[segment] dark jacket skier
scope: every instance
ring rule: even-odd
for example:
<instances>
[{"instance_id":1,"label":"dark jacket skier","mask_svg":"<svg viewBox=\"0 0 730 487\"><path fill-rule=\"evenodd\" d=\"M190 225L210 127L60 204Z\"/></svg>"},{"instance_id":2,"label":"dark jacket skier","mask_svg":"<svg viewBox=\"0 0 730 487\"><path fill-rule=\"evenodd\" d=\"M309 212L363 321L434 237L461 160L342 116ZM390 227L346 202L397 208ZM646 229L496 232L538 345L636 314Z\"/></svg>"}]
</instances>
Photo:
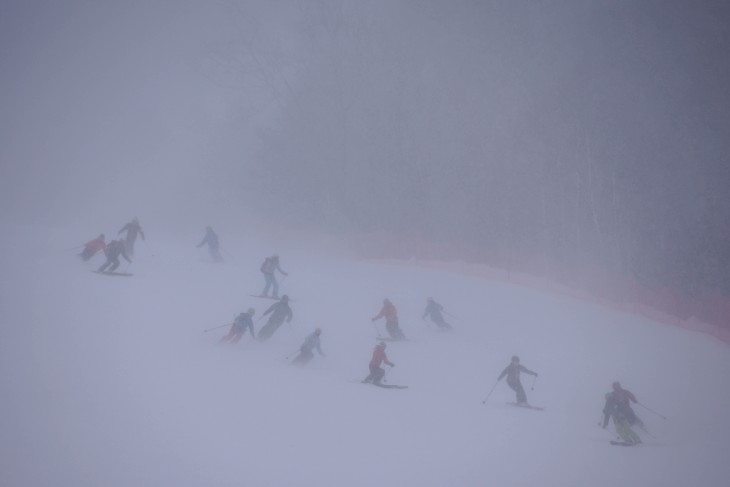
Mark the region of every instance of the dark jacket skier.
<instances>
[{"instance_id":1,"label":"dark jacket skier","mask_svg":"<svg viewBox=\"0 0 730 487\"><path fill-rule=\"evenodd\" d=\"M100 234L97 238L92 240L88 242L84 245L84 250L78 255L85 261L90 260L97 252L102 251L106 251L105 234Z\"/></svg>"},{"instance_id":2,"label":"dark jacket skier","mask_svg":"<svg viewBox=\"0 0 730 487\"><path fill-rule=\"evenodd\" d=\"M320 341L321 329L317 328L314 332L308 335L300 348L300 351L298 355L292 362L294 364L304 365L310 361L314 357L313 350L316 349L320 356L324 357L325 355L322 350Z\"/></svg>"},{"instance_id":3,"label":"dark jacket skier","mask_svg":"<svg viewBox=\"0 0 730 487\"><path fill-rule=\"evenodd\" d=\"M208 250L211 257L215 262L220 262L223 260L220 254L219 249L219 240L217 234L213 230L211 226L206 226L206 233L204 237L200 243L195 247L199 248L206 244L208 245Z\"/></svg>"},{"instance_id":4,"label":"dark jacket skier","mask_svg":"<svg viewBox=\"0 0 730 487\"><path fill-rule=\"evenodd\" d=\"M293 313L289 305L289 299L287 295L283 295L281 299L272 305L263 313L262 317L271 314L265 326L260 329L258 336L259 341L264 341L271 337L284 321L290 322L293 318Z\"/></svg>"},{"instance_id":5,"label":"dark jacket skier","mask_svg":"<svg viewBox=\"0 0 730 487\"><path fill-rule=\"evenodd\" d=\"M395 364L389 361L385 351L386 347L386 343L381 341L374 349L372 357L369 366L369 375L361 383L372 383L379 386L385 374L385 370L381 366L382 362L394 368Z\"/></svg>"},{"instance_id":6,"label":"dark jacket skier","mask_svg":"<svg viewBox=\"0 0 730 487\"><path fill-rule=\"evenodd\" d=\"M240 313L233 322L228 334L221 339L221 341L230 341L230 343L237 343L242 337L247 329L248 329L253 339L256 339L252 318L255 313L254 308L249 308L246 313Z\"/></svg>"},{"instance_id":7,"label":"dark jacket skier","mask_svg":"<svg viewBox=\"0 0 730 487\"><path fill-rule=\"evenodd\" d=\"M278 299L278 293L279 289L277 280L275 274L277 270L286 277L288 273L282 270L279 264L279 256L275 254L275 255L266 258L262 264L260 270L264 274L265 280L265 287L261 295L263 297L268 297L269 288L273 287L273 297Z\"/></svg>"},{"instance_id":8,"label":"dark jacket skier","mask_svg":"<svg viewBox=\"0 0 730 487\"><path fill-rule=\"evenodd\" d=\"M113 240L107 245L105 253L107 260L98 270L100 272L114 272L120 264L119 256L121 256L130 263L132 262L125 250L125 246L123 242L119 240Z\"/></svg>"},{"instance_id":9,"label":"dark jacket skier","mask_svg":"<svg viewBox=\"0 0 730 487\"><path fill-rule=\"evenodd\" d=\"M633 393L627 390L622 388L619 382L613 382L612 387L615 394L615 400L622 404L629 423L631 425L643 426L643 423L631 407L631 403L637 403L637 399Z\"/></svg>"},{"instance_id":10,"label":"dark jacket skier","mask_svg":"<svg viewBox=\"0 0 730 487\"><path fill-rule=\"evenodd\" d=\"M406 338L399 326L397 311L395 307L390 300L386 298L383 302L383 306L379 314L372 318L371 321L374 322L384 317L386 321L386 328L391 338L395 340L402 340Z\"/></svg>"},{"instance_id":11,"label":"dark jacket skier","mask_svg":"<svg viewBox=\"0 0 730 487\"><path fill-rule=\"evenodd\" d=\"M527 401L526 394L520 380L520 371L537 377L538 374L528 369L520 364L519 357L513 355L511 362L498 377L497 381L499 381L505 376L507 376L507 383L516 393L516 401L518 405L526 405Z\"/></svg>"},{"instance_id":12,"label":"dark jacket skier","mask_svg":"<svg viewBox=\"0 0 730 487\"><path fill-rule=\"evenodd\" d=\"M425 319L429 314L431 319L439 328L450 329L451 325L445 321L443 315L443 306L437 303L433 298L429 297L427 300L427 305L424 312L422 319Z\"/></svg>"},{"instance_id":13,"label":"dark jacket skier","mask_svg":"<svg viewBox=\"0 0 730 487\"><path fill-rule=\"evenodd\" d=\"M145 236L138 219L135 217L132 221L125 225L117 234L120 234L126 231L126 234L124 242L126 251L128 255L133 256L134 254L134 245L136 241L138 235L140 235L143 241L145 240Z\"/></svg>"},{"instance_id":14,"label":"dark jacket skier","mask_svg":"<svg viewBox=\"0 0 730 487\"><path fill-rule=\"evenodd\" d=\"M629 419L632 415L630 408L625 400L622 390L617 391L614 383L614 390L605 395L605 403L603 411L604 417L602 426L605 429L610 418L612 417L617 434L627 445L634 445L643 442L638 434L632 430Z\"/></svg>"}]
</instances>

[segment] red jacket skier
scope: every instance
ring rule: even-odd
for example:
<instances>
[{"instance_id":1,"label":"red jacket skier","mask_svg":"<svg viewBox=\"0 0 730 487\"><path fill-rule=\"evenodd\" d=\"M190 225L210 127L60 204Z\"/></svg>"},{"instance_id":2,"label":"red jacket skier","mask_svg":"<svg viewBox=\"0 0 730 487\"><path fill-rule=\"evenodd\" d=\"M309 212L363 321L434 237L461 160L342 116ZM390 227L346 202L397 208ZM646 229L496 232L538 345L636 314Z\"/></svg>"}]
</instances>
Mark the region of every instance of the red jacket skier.
<instances>
[{"instance_id":1,"label":"red jacket skier","mask_svg":"<svg viewBox=\"0 0 730 487\"><path fill-rule=\"evenodd\" d=\"M398 321L397 310L390 300L386 298L383 303L383 306L379 314L372 318L371 321L375 322L375 321L385 317L386 323L386 328L391 338L398 340L406 339L403 333L400 329Z\"/></svg>"},{"instance_id":2,"label":"red jacket skier","mask_svg":"<svg viewBox=\"0 0 730 487\"><path fill-rule=\"evenodd\" d=\"M370 374L361 382L366 383L372 383L376 385L379 385L385 374L385 370L381 366L382 362L392 367L396 365L389 361L385 352L386 344L381 341L375 348L369 366Z\"/></svg>"},{"instance_id":3,"label":"red jacket skier","mask_svg":"<svg viewBox=\"0 0 730 487\"><path fill-rule=\"evenodd\" d=\"M90 260L97 252L102 251L106 252L107 246L105 242L105 234L100 234L97 238L90 241L85 244L84 249L79 255L84 261Z\"/></svg>"}]
</instances>

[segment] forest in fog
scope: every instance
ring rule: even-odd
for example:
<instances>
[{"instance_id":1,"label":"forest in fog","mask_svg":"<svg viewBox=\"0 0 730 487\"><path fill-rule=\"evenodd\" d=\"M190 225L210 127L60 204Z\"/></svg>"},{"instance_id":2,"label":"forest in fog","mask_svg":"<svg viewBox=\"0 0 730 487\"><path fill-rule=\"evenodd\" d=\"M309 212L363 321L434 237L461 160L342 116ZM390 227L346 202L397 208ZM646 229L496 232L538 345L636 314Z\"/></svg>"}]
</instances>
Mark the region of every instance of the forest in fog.
<instances>
[{"instance_id":1,"label":"forest in fog","mask_svg":"<svg viewBox=\"0 0 730 487\"><path fill-rule=\"evenodd\" d=\"M679 286L692 295L730 288L730 216L728 147L730 102L726 83L730 76L728 9L721 2L605 1L538 2L330 2L298 2L286 10L287 42L251 27L260 13L247 2L238 4L244 33L234 46L217 53L208 66L229 79L256 82L269 91L275 122L259 130L256 158L241 168L250 204L283 221L338 231L379 232L403 238L473 249L502 265L537 260L551 275L586 266L635 277L645 286Z\"/></svg>"}]
</instances>

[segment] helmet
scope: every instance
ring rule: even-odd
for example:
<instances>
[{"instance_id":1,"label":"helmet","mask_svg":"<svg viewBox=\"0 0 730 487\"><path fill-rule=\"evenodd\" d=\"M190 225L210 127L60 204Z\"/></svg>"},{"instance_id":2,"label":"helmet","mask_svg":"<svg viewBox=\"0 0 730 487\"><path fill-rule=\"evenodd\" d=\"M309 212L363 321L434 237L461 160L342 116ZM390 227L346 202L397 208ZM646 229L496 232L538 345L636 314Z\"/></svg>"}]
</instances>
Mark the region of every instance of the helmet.
<instances>
[{"instance_id":1,"label":"helmet","mask_svg":"<svg viewBox=\"0 0 730 487\"><path fill-rule=\"evenodd\" d=\"M386 348L386 343L384 341L380 341L377 346L377 348Z\"/></svg>"},{"instance_id":2,"label":"helmet","mask_svg":"<svg viewBox=\"0 0 730 487\"><path fill-rule=\"evenodd\" d=\"M248 314L252 316L255 314L255 309L253 308L249 308L247 311Z\"/></svg>"},{"instance_id":3,"label":"helmet","mask_svg":"<svg viewBox=\"0 0 730 487\"><path fill-rule=\"evenodd\" d=\"M612 384L612 388L617 391L621 389L621 386L619 382L617 381Z\"/></svg>"},{"instance_id":4,"label":"helmet","mask_svg":"<svg viewBox=\"0 0 730 487\"><path fill-rule=\"evenodd\" d=\"M316 328L315 331L316 334L319 335L320 335L322 331L321 328Z\"/></svg>"},{"instance_id":5,"label":"helmet","mask_svg":"<svg viewBox=\"0 0 730 487\"><path fill-rule=\"evenodd\" d=\"M285 302L287 302L289 299L288 295L282 295L281 300Z\"/></svg>"},{"instance_id":6,"label":"helmet","mask_svg":"<svg viewBox=\"0 0 730 487\"><path fill-rule=\"evenodd\" d=\"M511 360L513 361L511 362L519 362L520 360L518 356L513 356Z\"/></svg>"},{"instance_id":7,"label":"helmet","mask_svg":"<svg viewBox=\"0 0 730 487\"><path fill-rule=\"evenodd\" d=\"M103 233L99 235L99 238L103 240L105 239L105 233L104 235Z\"/></svg>"}]
</instances>

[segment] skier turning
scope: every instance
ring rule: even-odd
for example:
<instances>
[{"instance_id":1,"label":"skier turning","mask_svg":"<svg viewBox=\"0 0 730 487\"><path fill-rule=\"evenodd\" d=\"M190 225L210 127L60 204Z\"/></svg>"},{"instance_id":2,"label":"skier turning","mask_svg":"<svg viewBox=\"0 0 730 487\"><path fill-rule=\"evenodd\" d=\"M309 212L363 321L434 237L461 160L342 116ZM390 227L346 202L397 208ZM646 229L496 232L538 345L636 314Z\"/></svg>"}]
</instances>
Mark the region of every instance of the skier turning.
<instances>
[{"instance_id":1,"label":"skier turning","mask_svg":"<svg viewBox=\"0 0 730 487\"><path fill-rule=\"evenodd\" d=\"M247 328L252 336L255 340L256 336L254 330L252 318L256 312L253 308L249 308L246 313L240 313L235 319L228 334L221 339L222 342L229 342L233 344L237 343L243 336Z\"/></svg>"},{"instance_id":2,"label":"skier turning","mask_svg":"<svg viewBox=\"0 0 730 487\"><path fill-rule=\"evenodd\" d=\"M112 240L107 246L105 251L107 260L103 265L99 267L98 272L107 272L111 273L115 271L120 264L119 256L121 256L130 263L132 262L125 250L125 246L123 242L119 240Z\"/></svg>"},{"instance_id":3,"label":"skier turning","mask_svg":"<svg viewBox=\"0 0 730 487\"><path fill-rule=\"evenodd\" d=\"M362 380L362 383L371 383L375 385L381 385L381 382L385 374L385 370L380 365L384 363L392 368L396 365L389 361L385 351L386 347L386 343L381 341L374 349L372 357L369 366L370 373L366 378Z\"/></svg>"},{"instance_id":4,"label":"skier turning","mask_svg":"<svg viewBox=\"0 0 730 487\"><path fill-rule=\"evenodd\" d=\"M275 273L277 270L286 277L288 273L282 270L279 264L279 256L275 254L270 257L267 257L261 266L260 270L264 275L266 284L261 296L264 297L268 297L269 289L273 287L273 298L278 298L278 294L279 288Z\"/></svg>"},{"instance_id":5,"label":"skier turning","mask_svg":"<svg viewBox=\"0 0 730 487\"><path fill-rule=\"evenodd\" d=\"M397 312L395 307L390 300L386 298L383 302L383 306L379 314L372 318L371 321L374 322L384 317L386 321L386 328L390 336L394 340L402 340L407 339L399 327Z\"/></svg>"},{"instance_id":6,"label":"skier turning","mask_svg":"<svg viewBox=\"0 0 730 487\"><path fill-rule=\"evenodd\" d=\"M443 314L443 306L436 302L433 298L429 297L427 300L427 305L423 314L422 319L425 319L429 314L431 319L440 329L451 329L451 325L444 320Z\"/></svg>"},{"instance_id":7,"label":"skier turning","mask_svg":"<svg viewBox=\"0 0 730 487\"><path fill-rule=\"evenodd\" d=\"M513 356L510 363L498 377L497 382L499 382L506 374L507 378L507 382L510 388L516 392L516 401L517 405L526 406L527 402L526 394L520 380L520 371L537 377L538 374L521 365L519 357Z\"/></svg>"},{"instance_id":8,"label":"skier turning","mask_svg":"<svg viewBox=\"0 0 730 487\"><path fill-rule=\"evenodd\" d=\"M117 234L120 234L126 231L126 234L124 242L125 246L125 250L128 255L133 256L134 254L134 245L136 241L138 234L141 235L142 240L145 240L145 236L138 219L135 216L132 221L126 224Z\"/></svg>"},{"instance_id":9,"label":"skier turning","mask_svg":"<svg viewBox=\"0 0 730 487\"><path fill-rule=\"evenodd\" d=\"M293 359L292 364L304 365L310 361L314 356L313 351L315 348L321 357L326 357L321 348L320 337L322 330L318 327L314 332L308 335L300 348L299 354Z\"/></svg>"},{"instance_id":10,"label":"skier turning","mask_svg":"<svg viewBox=\"0 0 730 487\"><path fill-rule=\"evenodd\" d=\"M625 389L623 389L619 382L613 382L612 388L615 395L614 399L620 403L626 415L627 420L631 426L636 425L640 427L644 424L631 407L631 403L637 403L637 400L633 393Z\"/></svg>"},{"instance_id":11,"label":"skier turning","mask_svg":"<svg viewBox=\"0 0 730 487\"><path fill-rule=\"evenodd\" d=\"M208 250L211 257L213 261L218 262L222 262L222 257L219 250L219 240L217 234L213 230L211 226L206 226L206 233L203 239L196 247L199 248L206 244L208 245Z\"/></svg>"},{"instance_id":12,"label":"skier turning","mask_svg":"<svg viewBox=\"0 0 730 487\"><path fill-rule=\"evenodd\" d=\"M97 238L92 240L88 242L84 245L84 249L79 255L85 262L91 259L97 252L102 251L106 251L107 246L105 242L105 234L100 234Z\"/></svg>"},{"instance_id":13,"label":"skier turning","mask_svg":"<svg viewBox=\"0 0 730 487\"><path fill-rule=\"evenodd\" d=\"M264 341L270 338L283 323L285 320L290 323L293 317L293 313L288 303L289 299L287 295L283 295L281 299L272 305L263 313L262 317L271 314L265 326L260 329L258 336L258 341Z\"/></svg>"},{"instance_id":14,"label":"skier turning","mask_svg":"<svg viewBox=\"0 0 730 487\"><path fill-rule=\"evenodd\" d=\"M602 426L605 429L610 418L612 417L617 434L623 441L622 445L632 446L643 442L638 434L632 430L629 418L632 417L633 412L630 413L630 408L625 400L624 390L616 387L618 383L614 383L613 391L605 394L605 405L603 411L604 417Z\"/></svg>"}]
</instances>

